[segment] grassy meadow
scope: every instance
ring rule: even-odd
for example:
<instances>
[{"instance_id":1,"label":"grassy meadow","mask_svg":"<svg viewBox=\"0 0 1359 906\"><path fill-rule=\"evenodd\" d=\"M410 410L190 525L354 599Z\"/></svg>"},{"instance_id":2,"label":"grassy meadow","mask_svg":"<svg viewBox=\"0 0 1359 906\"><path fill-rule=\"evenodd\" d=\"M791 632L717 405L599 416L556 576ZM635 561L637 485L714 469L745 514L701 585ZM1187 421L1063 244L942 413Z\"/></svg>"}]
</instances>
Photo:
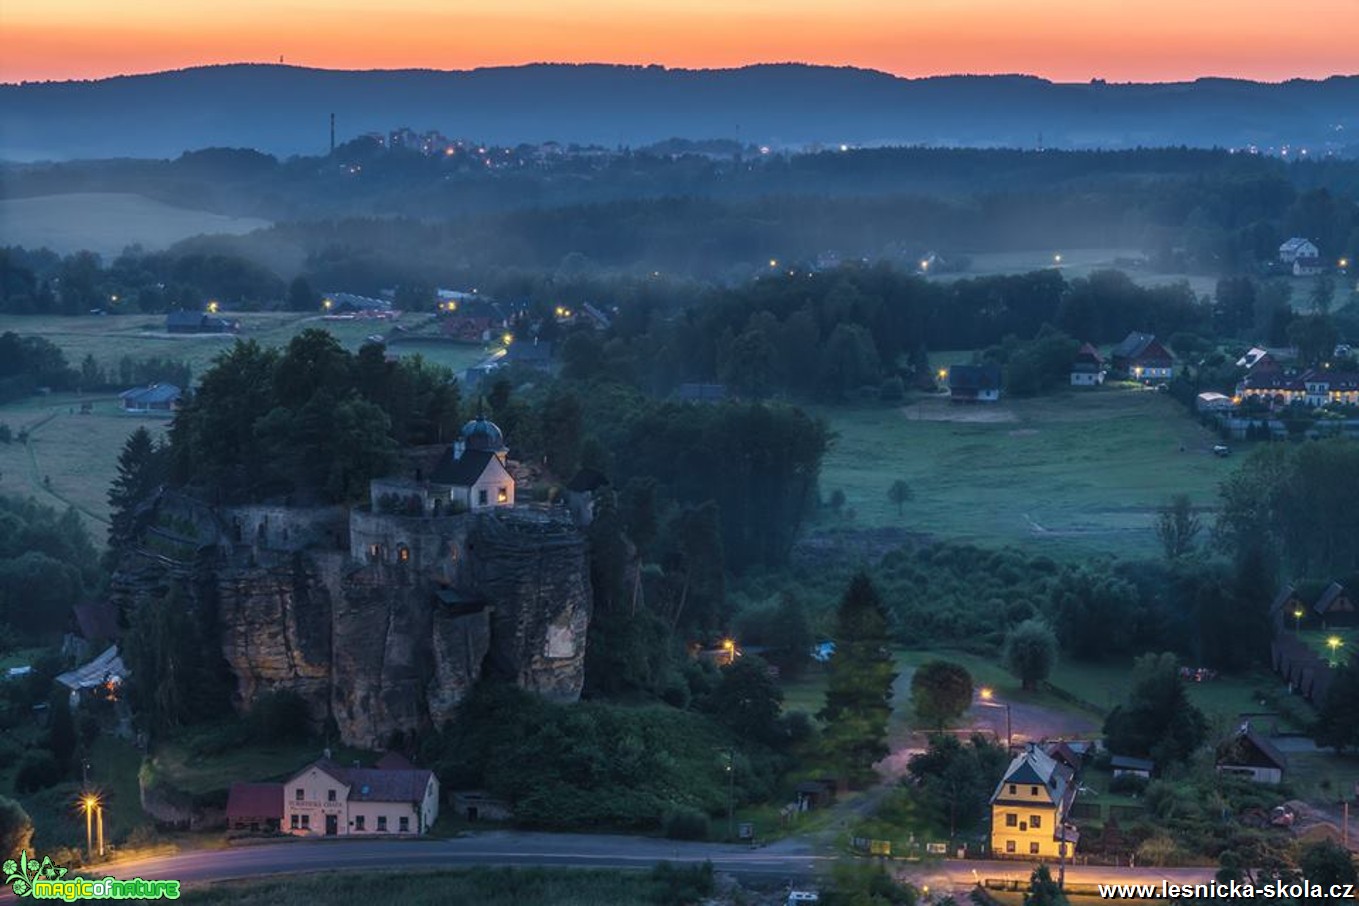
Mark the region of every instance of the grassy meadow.
<instances>
[{"instance_id":1,"label":"grassy meadow","mask_svg":"<svg viewBox=\"0 0 1359 906\"><path fill-rule=\"evenodd\" d=\"M897 528L943 538L1038 548L1049 554L1107 552L1141 556L1155 553L1154 515L1173 494L1186 493L1198 508L1214 507L1218 485L1235 464L1212 455L1215 439L1169 397L1149 391L1109 388L969 406L952 405L943 395L920 397L901 407L857 406L818 409L836 435L821 472L823 499L840 490L846 495L843 510L820 523L822 530ZM915 494L899 511L888 499L887 490L896 479L905 479Z\"/></svg>"},{"instance_id":2,"label":"grassy meadow","mask_svg":"<svg viewBox=\"0 0 1359 906\"><path fill-rule=\"evenodd\" d=\"M112 259L130 245L139 244L150 250L162 249L188 237L204 234L242 234L271 226L269 221L257 218L228 216L205 211L174 207L139 194L91 192L4 199L0 199L0 245L20 245L30 248L47 247L63 255L87 249Z\"/></svg>"}]
</instances>

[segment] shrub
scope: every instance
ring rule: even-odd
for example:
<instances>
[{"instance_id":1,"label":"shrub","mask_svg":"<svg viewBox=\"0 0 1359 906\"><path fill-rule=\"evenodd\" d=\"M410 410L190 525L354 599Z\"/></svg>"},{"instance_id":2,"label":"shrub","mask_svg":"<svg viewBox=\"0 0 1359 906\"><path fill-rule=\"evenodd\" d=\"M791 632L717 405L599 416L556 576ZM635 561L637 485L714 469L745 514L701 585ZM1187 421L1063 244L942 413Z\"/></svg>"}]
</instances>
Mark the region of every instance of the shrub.
<instances>
[{"instance_id":1,"label":"shrub","mask_svg":"<svg viewBox=\"0 0 1359 906\"><path fill-rule=\"evenodd\" d=\"M710 862L706 861L700 865L678 867L668 862L663 862L655 866L651 873L652 890L650 899L658 906L676 906L700 902L712 896L715 887L713 869Z\"/></svg>"},{"instance_id":2,"label":"shrub","mask_svg":"<svg viewBox=\"0 0 1359 906\"><path fill-rule=\"evenodd\" d=\"M59 764L53 753L45 749L37 749L25 754L16 773L14 782L16 793L25 794L52 787L62 780L62 772Z\"/></svg>"},{"instance_id":3,"label":"shrub","mask_svg":"<svg viewBox=\"0 0 1359 906\"><path fill-rule=\"evenodd\" d=\"M1123 774L1112 779L1109 788L1110 792L1120 795L1138 796L1144 793L1148 784L1147 778L1132 774Z\"/></svg>"},{"instance_id":4,"label":"shrub","mask_svg":"<svg viewBox=\"0 0 1359 906\"><path fill-rule=\"evenodd\" d=\"M698 809L683 806L679 806L666 811L662 822L666 838L681 840L706 840L710 832L710 821L708 815Z\"/></svg>"},{"instance_id":5,"label":"shrub","mask_svg":"<svg viewBox=\"0 0 1359 906\"><path fill-rule=\"evenodd\" d=\"M0 855L5 859L13 858L22 850L28 849L33 833L33 824L28 814L19 803L6 797L0 796Z\"/></svg>"}]
</instances>

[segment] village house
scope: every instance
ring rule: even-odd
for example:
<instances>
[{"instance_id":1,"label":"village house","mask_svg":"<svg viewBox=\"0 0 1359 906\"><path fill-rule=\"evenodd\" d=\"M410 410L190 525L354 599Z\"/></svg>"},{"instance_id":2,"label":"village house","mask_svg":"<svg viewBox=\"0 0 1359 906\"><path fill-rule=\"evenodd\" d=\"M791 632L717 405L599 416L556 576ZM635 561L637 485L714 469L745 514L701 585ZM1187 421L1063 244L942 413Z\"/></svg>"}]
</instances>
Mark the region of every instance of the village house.
<instances>
[{"instance_id":1,"label":"village house","mask_svg":"<svg viewBox=\"0 0 1359 906\"><path fill-rule=\"evenodd\" d=\"M1322 620L1322 626L1343 625L1354 622L1356 606L1340 582L1331 582L1319 597L1313 608L1315 612Z\"/></svg>"},{"instance_id":2,"label":"village house","mask_svg":"<svg viewBox=\"0 0 1359 906\"><path fill-rule=\"evenodd\" d=\"M1070 375L1070 385L1075 386L1098 386L1104 383L1107 370L1104 359L1096 349L1089 343L1083 343L1074 359Z\"/></svg>"},{"instance_id":3,"label":"village house","mask_svg":"<svg viewBox=\"0 0 1359 906\"><path fill-rule=\"evenodd\" d=\"M374 513L394 513L407 515L438 516L498 507L512 507L515 503L515 480L507 468L508 449L499 426L479 415L463 426L457 440L444 451L427 478L420 473L413 479L391 476L370 481L370 505ZM370 558L382 559L380 551L369 551Z\"/></svg>"},{"instance_id":4,"label":"village house","mask_svg":"<svg viewBox=\"0 0 1359 906\"><path fill-rule=\"evenodd\" d=\"M123 412L131 414L171 415L178 407L182 392L180 388L172 384L154 383L146 387L129 389L119 394L120 404Z\"/></svg>"},{"instance_id":5,"label":"village house","mask_svg":"<svg viewBox=\"0 0 1359 906\"><path fill-rule=\"evenodd\" d=\"M1251 371L1237 384L1236 395L1240 400L1256 399L1272 408L1282 408L1294 403L1300 403L1312 409L1330 406L1359 406L1359 373L1333 371L1322 368L1291 375L1278 371Z\"/></svg>"},{"instance_id":6,"label":"village house","mask_svg":"<svg viewBox=\"0 0 1359 906\"><path fill-rule=\"evenodd\" d=\"M369 318L383 320L399 318L400 312L394 310L390 301L346 293L328 293L322 296L321 307L326 317L335 319L344 318Z\"/></svg>"},{"instance_id":7,"label":"village house","mask_svg":"<svg viewBox=\"0 0 1359 906\"><path fill-rule=\"evenodd\" d=\"M1112 755L1110 762L1112 776L1116 778L1127 775L1149 779L1155 769L1155 763L1151 760L1119 755Z\"/></svg>"},{"instance_id":8,"label":"village house","mask_svg":"<svg viewBox=\"0 0 1359 906\"><path fill-rule=\"evenodd\" d=\"M1278 252L1278 258L1281 263L1288 265L1292 265L1299 261L1319 260L1320 256L1319 248L1309 240L1303 237L1292 237L1280 245Z\"/></svg>"},{"instance_id":9,"label":"village house","mask_svg":"<svg viewBox=\"0 0 1359 906\"><path fill-rule=\"evenodd\" d=\"M1270 351L1261 347L1253 347L1235 362L1236 367L1244 369L1248 372L1260 374L1279 371L1281 367L1276 358Z\"/></svg>"},{"instance_id":10,"label":"village house","mask_svg":"<svg viewBox=\"0 0 1359 906\"><path fill-rule=\"evenodd\" d=\"M1204 413L1232 411L1236 405L1232 398L1217 392L1208 391L1197 394L1195 403L1196 411Z\"/></svg>"},{"instance_id":11,"label":"village house","mask_svg":"<svg viewBox=\"0 0 1359 906\"><path fill-rule=\"evenodd\" d=\"M1333 372L1328 369L1315 369L1303 375L1301 379L1305 392L1303 400L1310 407L1321 407L1329 405L1359 405L1359 373Z\"/></svg>"},{"instance_id":12,"label":"village house","mask_svg":"<svg viewBox=\"0 0 1359 906\"><path fill-rule=\"evenodd\" d=\"M1061 847L1070 844L1065 854L1070 855L1077 840L1075 829L1066 822L1077 788L1070 770L1031 743L1013 759L991 798L991 854L1000 857L1053 858L1062 855Z\"/></svg>"},{"instance_id":13,"label":"village house","mask_svg":"<svg viewBox=\"0 0 1359 906\"><path fill-rule=\"evenodd\" d=\"M1220 773L1244 776L1258 783L1278 784L1282 781L1287 765L1286 757L1264 737L1253 729L1249 722L1245 722L1233 735L1219 745L1215 761L1216 771Z\"/></svg>"},{"instance_id":14,"label":"village house","mask_svg":"<svg viewBox=\"0 0 1359 906\"><path fill-rule=\"evenodd\" d=\"M1119 374L1143 383L1166 381L1172 379L1175 357L1152 334L1132 332L1111 352L1112 369Z\"/></svg>"},{"instance_id":15,"label":"village house","mask_svg":"<svg viewBox=\"0 0 1359 906\"><path fill-rule=\"evenodd\" d=\"M426 833L437 819L439 807L439 783L432 771L411 767L344 767L324 758L307 766L282 784L283 811L281 827L284 832L300 836L387 835L418 835Z\"/></svg>"},{"instance_id":16,"label":"village house","mask_svg":"<svg viewBox=\"0 0 1359 906\"><path fill-rule=\"evenodd\" d=\"M951 366L948 370L948 383L951 402L994 402L999 400L1002 386L1002 372L1000 366L993 364L971 365L964 364Z\"/></svg>"}]
</instances>

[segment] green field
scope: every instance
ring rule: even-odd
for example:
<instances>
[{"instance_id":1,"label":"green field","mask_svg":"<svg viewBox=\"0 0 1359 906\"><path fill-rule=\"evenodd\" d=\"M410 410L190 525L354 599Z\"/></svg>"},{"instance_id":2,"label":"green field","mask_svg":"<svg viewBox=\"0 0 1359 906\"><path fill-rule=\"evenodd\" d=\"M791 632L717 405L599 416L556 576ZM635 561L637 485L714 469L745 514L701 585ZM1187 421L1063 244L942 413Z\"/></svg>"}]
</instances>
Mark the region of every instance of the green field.
<instances>
[{"instance_id":1,"label":"green field","mask_svg":"<svg viewBox=\"0 0 1359 906\"><path fill-rule=\"evenodd\" d=\"M65 194L0 200L0 245L20 245L30 248L47 247L63 255L89 249L111 260L131 245L138 244L149 250L159 250L183 239L201 234L241 234L271 226L269 221L257 218L238 218L204 211L173 207L145 196L128 193L71 193Z\"/></svg>"},{"instance_id":2,"label":"green field","mask_svg":"<svg viewBox=\"0 0 1359 906\"><path fill-rule=\"evenodd\" d=\"M1148 391L1113 388L967 406L951 404L941 395L921 397L903 407L863 406L818 409L836 435L821 472L822 498L840 490L846 495L843 512L820 523L825 530L893 527L942 538L1037 547L1050 554L1103 552L1148 556L1156 551L1153 523L1156 509L1175 494L1186 493L1197 507L1213 507L1218 485L1235 465L1211 454L1216 439L1167 396ZM886 494L890 484L901 477L915 492L899 516Z\"/></svg>"}]
</instances>

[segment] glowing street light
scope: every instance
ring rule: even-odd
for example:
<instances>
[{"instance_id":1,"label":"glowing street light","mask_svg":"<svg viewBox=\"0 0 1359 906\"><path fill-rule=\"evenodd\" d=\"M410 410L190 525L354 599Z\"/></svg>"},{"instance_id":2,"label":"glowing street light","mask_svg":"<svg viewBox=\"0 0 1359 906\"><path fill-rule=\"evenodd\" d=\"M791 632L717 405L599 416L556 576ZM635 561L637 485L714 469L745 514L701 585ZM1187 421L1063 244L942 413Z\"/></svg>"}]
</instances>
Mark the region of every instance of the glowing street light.
<instances>
[{"instance_id":1,"label":"glowing street light","mask_svg":"<svg viewBox=\"0 0 1359 906\"><path fill-rule=\"evenodd\" d=\"M989 687L982 687L978 690L980 703L992 707L1004 707L1006 716L1007 751L1011 750L1013 742L1011 704L994 701L994 690Z\"/></svg>"},{"instance_id":2,"label":"glowing street light","mask_svg":"<svg viewBox=\"0 0 1359 906\"><path fill-rule=\"evenodd\" d=\"M778 263L777 259L771 258L768 263L771 269L775 269L778 267Z\"/></svg>"},{"instance_id":3,"label":"glowing street light","mask_svg":"<svg viewBox=\"0 0 1359 906\"><path fill-rule=\"evenodd\" d=\"M1295 618L1295 635L1300 631L1300 621L1305 612L1299 607L1294 610L1293 614Z\"/></svg>"},{"instance_id":4,"label":"glowing street light","mask_svg":"<svg viewBox=\"0 0 1359 906\"><path fill-rule=\"evenodd\" d=\"M208 313L215 314L219 311L219 303L214 300L208 302L207 309Z\"/></svg>"},{"instance_id":5,"label":"glowing street light","mask_svg":"<svg viewBox=\"0 0 1359 906\"><path fill-rule=\"evenodd\" d=\"M929 263L930 263L928 259L922 259L919 264L921 272L927 272L929 267Z\"/></svg>"},{"instance_id":6,"label":"glowing street light","mask_svg":"<svg viewBox=\"0 0 1359 906\"><path fill-rule=\"evenodd\" d=\"M1326 644L1330 650L1331 660L1333 666L1337 661L1337 650L1343 646L1343 640L1337 636L1331 636L1326 639Z\"/></svg>"},{"instance_id":7,"label":"glowing street light","mask_svg":"<svg viewBox=\"0 0 1359 906\"><path fill-rule=\"evenodd\" d=\"M1059 253L1054 255L1054 266L1060 266L1062 262L1062 255Z\"/></svg>"},{"instance_id":8,"label":"glowing street light","mask_svg":"<svg viewBox=\"0 0 1359 906\"><path fill-rule=\"evenodd\" d=\"M98 851L101 858L104 854L104 834L102 812L102 803L98 796L92 792L86 792L82 797L79 804L86 816L87 832L87 857L92 860L94 852L94 828L97 823L97 831Z\"/></svg>"}]
</instances>

